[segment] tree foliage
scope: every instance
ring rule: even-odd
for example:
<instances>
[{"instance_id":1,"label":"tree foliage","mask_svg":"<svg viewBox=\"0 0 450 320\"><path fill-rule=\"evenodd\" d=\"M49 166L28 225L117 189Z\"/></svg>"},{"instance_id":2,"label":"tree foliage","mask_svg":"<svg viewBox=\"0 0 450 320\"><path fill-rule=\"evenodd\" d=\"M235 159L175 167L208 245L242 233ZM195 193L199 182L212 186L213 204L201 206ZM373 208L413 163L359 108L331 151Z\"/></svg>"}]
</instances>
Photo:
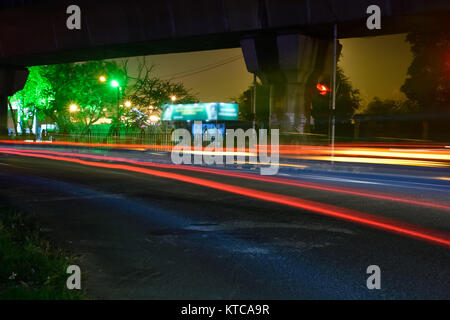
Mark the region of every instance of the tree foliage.
<instances>
[{"instance_id":1,"label":"tree foliage","mask_svg":"<svg viewBox=\"0 0 450 320\"><path fill-rule=\"evenodd\" d=\"M44 113L40 111L45 109L55 99L52 87L47 78L42 75L41 71L41 67L33 67L29 69L29 75L26 83L24 89L15 94L10 100L13 104L21 107L18 111L19 122L22 128L31 130L35 115L41 120L45 117Z\"/></svg>"},{"instance_id":2,"label":"tree foliage","mask_svg":"<svg viewBox=\"0 0 450 320\"><path fill-rule=\"evenodd\" d=\"M112 113L113 109L117 106L118 96L117 89L111 87L108 82L103 83L98 80L101 75L106 75L109 80L114 79L118 81L124 88L127 84L127 76L123 69L115 62L97 61L90 61L85 63L73 63L57 65L53 65L42 67L42 73L49 82L53 90L55 99L43 111L48 117L58 124L61 131L66 132L74 129L74 124L81 126L81 130L85 131L97 121L108 113ZM79 107L79 111L71 114L69 108L73 103Z\"/></svg>"},{"instance_id":3,"label":"tree foliage","mask_svg":"<svg viewBox=\"0 0 450 320\"><path fill-rule=\"evenodd\" d=\"M359 107L361 102L360 93L359 89L355 89L347 76L346 76L341 68L338 68L337 73L337 84L336 107L336 115L343 117L351 117Z\"/></svg>"},{"instance_id":4,"label":"tree foliage","mask_svg":"<svg viewBox=\"0 0 450 320\"><path fill-rule=\"evenodd\" d=\"M336 103L335 114L337 122L349 124L354 113L360 108L361 100L359 90L354 88L348 77L344 73L342 69L338 66L336 77ZM324 134L328 132L329 121L331 112L331 91L324 95L322 95L316 90L312 97L312 109L311 113L314 119L315 132Z\"/></svg>"},{"instance_id":5,"label":"tree foliage","mask_svg":"<svg viewBox=\"0 0 450 320\"><path fill-rule=\"evenodd\" d=\"M408 76L404 84L401 89L411 101L417 103L421 110L434 111L450 111L450 25L447 24L446 28L442 28L439 30L431 30L408 33L407 40L411 44L411 48L413 55L413 60L411 65L408 70Z\"/></svg>"},{"instance_id":6,"label":"tree foliage","mask_svg":"<svg viewBox=\"0 0 450 320\"><path fill-rule=\"evenodd\" d=\"M23 126L31 128L33 119L36 114L40 120L45 120L57 124L60 132L65 133L76 131L84 133L102 117L106 117L112 120L111 128L120 125L127 127L141 127L149 124L148 116L164 104L169 102L172 95L176 95L178 103L189 103L198 101L196 97L180 83L161 80L152 74L152 67L148 67L143 60L139 67L138 77L134 78L129 76L128 71L127 60L120 65L116 62L99 60L80 63L75 63L30 67L30 74L24 89L16 93L11 99L12 103L20 105ZM124 106L124 100L131 100L133 107L132 111ZM110 84L113 79L119 82L119 88L113 88ZM70 112L70 105L77 105L77 112ZM105 76L108 80L104 82L99 81L100 76ZM148 106L154 106L150 111Z\"/></svg>"},{"instance_id":7,"label":"tree foliage","mask_svg":"<svg viewBox=\"0 0 450 320\"><path fill-rule=\"evenodd\" d=\"M125 63L123 69L127 75L127 79L128 85L125 91L126 100L131 101L131 108L122 108L121 121L125 128L132 129L142 129L151 125L150 116L154 115L160 117L162 110L164 104L172 103L171 97L176 96L176 103L194 103L199 101L197 97L180 82L175 83L168 80L160 80L153 72L153 66L147 64L146 58L142 58L139 62L136 77L130 77Z\"/></svg>"},{"instance_id":8,"label":"tree foliage","mask_svg":"<svg viewBox=\"0 0 450 320\"><path fill-rule=\"evenodd\" d=\"M180 82L172 82L169 80L162 80L155 76L153 72L153 65L149 66L144 58L140 62L138 68L138 73L137 77L131 78L131 83L128 89L128 95L134 106L138 106L144 108L151 106L158 108L160 108L165 104L171 102L171 97L175 95L177 103L193 103L198 102L198 98Z\"/></svg>"},{"instance_id":9,"label":"tree foliage","mask_svg":"<svg viewBox=\"0 0 450 320\"><path fill-rule=\"evenodd\" d=\"M367 104L368 105L361 109L356 113L361 114L369 115L382 116L387 117L397 115L401 115L418 112L417 104L409 100L380 99L379 97L375 97L374 99Z\"/></svg>"}]
</instances>

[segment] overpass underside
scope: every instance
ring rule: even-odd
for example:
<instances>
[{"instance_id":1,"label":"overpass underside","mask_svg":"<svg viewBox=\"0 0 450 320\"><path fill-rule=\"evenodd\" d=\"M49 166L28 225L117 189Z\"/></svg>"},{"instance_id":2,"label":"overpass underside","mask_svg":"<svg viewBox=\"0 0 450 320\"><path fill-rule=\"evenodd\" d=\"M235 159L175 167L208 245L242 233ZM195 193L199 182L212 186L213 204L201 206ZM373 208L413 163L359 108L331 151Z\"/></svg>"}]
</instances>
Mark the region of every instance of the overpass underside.
<instances>
[{"instance_id":1,"label":"overpass underside","mask_svg":"<svg viewBox=\"0 0 450 320\"><path fill-rule=\"evenodd\" d=\"M66 26L67 14L66 9L73 2L64 0L9 0L9 5L0 6L0 131L5 132L7 121L6 97L21 89L26 78L25 66L168 53L242 47L248 71L257 75L264 84L272 85L272 123L283 131L309 132L311 89L318 80L329 81L332 63L332 32L334 24L338 24L339 38L372 36L441 27L446 25L450 14L450 0L423 1L419 0L222 0L165 0L159 1L137 0L81 0L76 2L81 10L81 30L69 30ZM367 7L376 4L382 9L382 30L370 30L366 27Z\"/></svg>"}]
</instances>

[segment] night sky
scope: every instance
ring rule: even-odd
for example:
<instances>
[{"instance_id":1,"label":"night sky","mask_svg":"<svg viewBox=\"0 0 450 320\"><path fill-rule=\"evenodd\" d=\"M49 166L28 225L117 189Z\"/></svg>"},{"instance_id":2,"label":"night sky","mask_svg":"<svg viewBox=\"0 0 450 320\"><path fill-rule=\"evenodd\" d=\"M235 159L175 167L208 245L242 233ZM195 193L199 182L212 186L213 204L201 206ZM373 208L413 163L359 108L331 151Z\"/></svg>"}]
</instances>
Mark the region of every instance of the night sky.
<instances>
[{"instance_id":1,"label":"night sky","mask_svg":"<svg viewBox=\"0 0 450 320\"><path fill-rule=\"evenodd\" d=\"M400 88L403 83L412 58L409 44L405 42L405 35L399 35L364 38L356 38L340 40L343 45L343 56L340 62L346 75L350 77L354 87L360 89L362 97L366 103L376 96L383 98L401 98ZM154 71L157 76L167 78L175 74L188 71L189 76L179 78L175 80L183 82L187 88L191 88L193 93L197 93L202 102L219 101L229 101L238 97L252 82L252 74L247 72L241 49L231 49L173 54L147 56L148 63L153 63L155 67ZM132 74L136 63L136 58L130 58L130 71ZM204 72L196 73L206 66L211 69ZM214 64L224 62L221 66L214 68Z\"/></svg>"},{"instance_id":2,"label":"night sky","mask_svg":"<svg viewBox=\"0 0 450 320\"><path fill-rule=\"evenodd\" d=\"M340 64L346 74L350 79L355 87L361 91L361 95L366 102L370 101L375 95L381 98L404 98L404 95L400 92L400 88L404 83L408 70L413 58L410 48L410 44L405 41L406 35L385 36L366 38L357 38L341 40L343 47L343 55Z\"/></svg>"}]
</instances>

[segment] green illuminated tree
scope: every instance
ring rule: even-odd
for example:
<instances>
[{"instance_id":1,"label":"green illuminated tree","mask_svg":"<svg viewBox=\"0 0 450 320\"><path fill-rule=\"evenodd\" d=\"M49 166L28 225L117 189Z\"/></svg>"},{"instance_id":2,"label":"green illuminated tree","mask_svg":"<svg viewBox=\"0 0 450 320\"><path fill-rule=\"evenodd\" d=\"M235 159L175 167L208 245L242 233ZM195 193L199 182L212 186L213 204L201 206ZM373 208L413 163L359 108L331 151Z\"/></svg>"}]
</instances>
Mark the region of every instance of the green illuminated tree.
<instances>
[{"instance_id":1,"label":"green illuminated tree","mask_svg":"<svg viewBox=\"0 0 450 320\"><path fill-rule=\"evenodd\" d=\"M111 79L115 79L121 86L126 87L128 78L124 69L115 62L95 61L81 63L73 63L54 65L30 67L30 73L24 88L11 98L11 102L20 106L19 115L23 127L31 127L35 115L41 120L46 119L57 124L60 132L66 133L76 130L85 132L103 116L114 113L120 103L118 92L119 88L112 88L108 82L102 82L98 79L102 75ZM77 111L71 113L69 107L74 104L78 106Z\"/></svg>"},{"instance_id":2,"label":"green illuminated tree","mask_svg":"<svg viewBox=\"0 0 450 320\"><path fill-rule=\"evenodd\" d=\"M31 130L34 118L36 115L41 121L45 116L44 110L49 107L50 103L54 100L54 92L51 85L47 79L47 78L42 75L42 67L33 67L29 68L30 72L26 83L23 90L20 91L10 98L10 102L14 104L18 107L17 116L18 114L18 121L22 128Z\"/></svg>"},{"instance_id":3,"label":"green illuminated tree","mask_svg":"<svg viewBox=\"0 0 450 320\"><path fill-rule=\"evenodd\" d=\"M50 104L49 108L44 110L45 114L56 122L60 128L60 132L68 132L77 128L85 133L90 127L102 117L113 114L119 103L120 95L118 95L118 88L114 88L109 85L109 81L101 82L98 77L103 76L107 79L118 81L121 87L126 87L127 83L127 76L123 68L114 62L101 61L91 61L83 63L75 63L47 66L43 68L42 72L51 85L55 95L54 99ZM73 103L79 107L77 111L71 113L69 108Z\"/></svg>"},{"instance_id":4,"label":"green illuminated tree","mask_svg":"<svg viewBox=\"0 0 450 320\"><path fill-rule=\"evenodd\" d=\"M36 114L40 120L46 119L50 122L57 124L60 133L66 133L75 132L86 133L100 118L105 117L112 119L111 129L116 129L120 127L133 127L137 125L140 129L145 122L146 115L150 114L148 107L152 106L151 113L155 113L166 103L171 102L174 96L177 103L190 103L199 101L196 97L180 83L176 83L166 80L161 80L152 74L152 69L143 63L139 67L137 78L131 78L128 74L126 61L121 64L111 61L100 60L81 63L76 63L31 67L30 74L24 89L11 98L11 102L21 106L20 112L22 119L23 126L28 127L32 126L32 120ZM124 106L124 101L130 101L134 109L132 113L129 107ZM137 122L135 118L139 118Z\"/></svg>"}]
</instances>

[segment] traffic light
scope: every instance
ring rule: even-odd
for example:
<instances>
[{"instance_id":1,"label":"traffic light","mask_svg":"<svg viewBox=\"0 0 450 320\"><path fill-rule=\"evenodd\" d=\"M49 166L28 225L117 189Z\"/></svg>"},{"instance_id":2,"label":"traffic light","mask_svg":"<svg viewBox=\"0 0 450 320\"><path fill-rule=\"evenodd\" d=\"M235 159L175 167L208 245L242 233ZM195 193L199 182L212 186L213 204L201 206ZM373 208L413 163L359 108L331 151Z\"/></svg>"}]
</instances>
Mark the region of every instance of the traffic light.
<instances>
[{"instance_id":1,"label":"traffic light","mask_svg":"<svg viewBox=\"0 0 450 320\"><path fill-rule=\"evenodd\" d=\"M253 103L253 99L252 90L246 90L243 95L242 103L240 105L240 111L242 118L249 121L253 119L252 109Z\"/></svg>"},{"instance_id":2,"label":"traffic light","mask_svg":"<svg viewBox=\"0 0 450 320\"><path fill-rule=\"evenodd\" d=\"M329 94L331 90L327 85L319 83L316 87L318 91L312 96L312 107L311 114L314 119L314 133L323 134L328 134L328 125L330 113L330 98Z\"/></svg>"},{"instance_id":3,"label":"traffic light","mask_svg":"<svg viewBox=\"0 0 450 320\"><path fill-rule=\"evenodd\" d=\"M317 84L316 88L319 90L319 94L323 96L326 96L330 91L331 93L331 89L326 86L327 85L322 84L318 83L320 84Z\"/></svg>"}]
</instances>

